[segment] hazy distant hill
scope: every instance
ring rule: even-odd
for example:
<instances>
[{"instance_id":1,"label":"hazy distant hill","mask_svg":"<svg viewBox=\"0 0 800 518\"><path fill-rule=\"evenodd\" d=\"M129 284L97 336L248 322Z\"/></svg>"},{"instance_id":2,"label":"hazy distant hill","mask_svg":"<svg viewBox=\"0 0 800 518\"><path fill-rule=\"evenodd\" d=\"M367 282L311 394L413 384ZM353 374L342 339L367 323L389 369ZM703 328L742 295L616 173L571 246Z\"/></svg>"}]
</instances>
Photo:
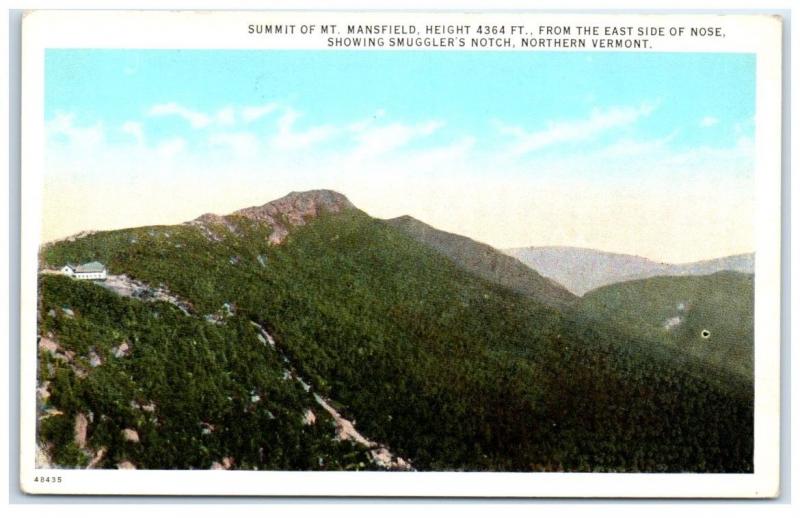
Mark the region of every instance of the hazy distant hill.
<instances>
[{"instance_id":1,"label":"hazy distant hill","mask_svg":"<svg viewBox=\"0 0 800 518\"><path fill-rule=\"evenodd\" d=\"M402 216L386 221L390 225L403 231L417 241L432 248L450 259L458 265L473 274L549 305L564 307L576 300L575 296L566 289L551 280L544 277L517 259L513 258L490 246L463 236L442 231L409 216Z\"/></svg>"},{"instance_id":2,"label":"hazy distant hill","mask_svg":"<svg viewBox=\"0 0 800 518\"><path fill-rule=\"evenodd\" d=\"M562 285L579 296L599 287L623 281L663 275L679 276L686 275L705 275L726 270L753 274L754 254L743 254L697 262L681 264L672 264L653 261L639 256L572 247L526 247L508 249L503 251L518 259L534 270Z\"/></svg>"}]
</instances>

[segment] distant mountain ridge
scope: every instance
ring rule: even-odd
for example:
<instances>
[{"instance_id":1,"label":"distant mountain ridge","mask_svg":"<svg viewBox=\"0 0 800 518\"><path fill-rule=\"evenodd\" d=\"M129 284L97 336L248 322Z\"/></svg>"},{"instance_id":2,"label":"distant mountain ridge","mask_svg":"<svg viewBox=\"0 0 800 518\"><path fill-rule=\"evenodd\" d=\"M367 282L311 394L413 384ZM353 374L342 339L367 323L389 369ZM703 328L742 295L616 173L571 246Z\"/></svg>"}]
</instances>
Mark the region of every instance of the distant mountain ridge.
<instances>
[{"instance_id":1,"label":"distant mountain ridge","mask_svg":"<svg viewBox=\"0 0 800 518\"><path fill-rule=\"evenodd\" d=\"M524 247L503 250L505 253L520 260L524 264L565 287L573 293L580 296L600 287L624 281L642 279L658 276L682 276L707 275L722 271L733 271L743 273L754 273L754 253L742 254L689 263L673 264L653 261L639 256L601 251L592 249L572 247Z\"/></svg>"},{"instance_id":2,"label":"distant mountain ridge","mask_svg":"<svg viewBox=\"0 0 800 518\"><path fill-rule=\"evenodd\" d=\"M405 215L397 218L386 220L388 224L404 232L418 242L430 247L451 260L463 269L484 279L552 306L565 307L578 299L565 288L552 280L544 277L515 258L509 256L490 246L460 235L439 230L410 216Z\"/></svg>"}]
</instances>

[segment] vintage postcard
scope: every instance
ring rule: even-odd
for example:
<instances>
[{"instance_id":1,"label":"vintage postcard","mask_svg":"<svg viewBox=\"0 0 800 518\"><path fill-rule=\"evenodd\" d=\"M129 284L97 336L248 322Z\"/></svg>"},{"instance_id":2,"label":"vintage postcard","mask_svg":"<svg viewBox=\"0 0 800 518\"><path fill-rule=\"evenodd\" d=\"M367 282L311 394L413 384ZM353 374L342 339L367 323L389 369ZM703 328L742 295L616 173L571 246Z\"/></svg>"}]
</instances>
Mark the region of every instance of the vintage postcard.
<instances>
[{"instance_id":1,"label":"vintage postcard","mask_svg":"<svg viewBox=\"0 0 800 518\"><path fill-rule=\"evenodd\" d=\"M781 18L763 15L589 15L532 13L378 12L37 12L23 19L21 486L29 493L122 494L416 496L775 497L779 490L781 103Z\"/></svg>"}]
</instances>

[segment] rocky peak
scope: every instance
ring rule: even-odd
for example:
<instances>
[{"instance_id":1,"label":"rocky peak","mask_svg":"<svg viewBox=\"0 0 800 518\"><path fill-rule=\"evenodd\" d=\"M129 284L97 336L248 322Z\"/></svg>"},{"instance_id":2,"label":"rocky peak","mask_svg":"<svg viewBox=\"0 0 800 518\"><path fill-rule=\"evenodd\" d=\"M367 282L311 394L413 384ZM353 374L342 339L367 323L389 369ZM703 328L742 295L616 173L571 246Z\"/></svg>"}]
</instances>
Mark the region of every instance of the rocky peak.
<instances>
[{"instance_id":1,"label":"rocky peak","mask_svg":"<svg viewBox=\"0 0 800 518\"><path fill-rule=\"evenodd\" d=\"M234 212L234 214L257 220L267 220L283 218L291 225L302 225L310 219L324 213L336 213L346 209L354 207L344 195L330 190L312 190L300 192L292 192L285 196L261 206L242 209Z\"/></svg>"},{"instance_id":2,"label":"rocky peak","mask_svg":"<svg viewBox=\"0 0 800 518\"><path fill-rule=\"evenodd\" d=\"M280 244L288 234L291 227L296 226L301 226L323 213L336 213L356 207L343 195L332 190L312 190L300 192L291 192L285 196L262 205L238 210L231 214L266 223L273 229L269 237L269 242L273 244ZM204 214L194 222L205 224L211 223L231 225L226 217L209 214Z\"/></svg>"}]
</instances>

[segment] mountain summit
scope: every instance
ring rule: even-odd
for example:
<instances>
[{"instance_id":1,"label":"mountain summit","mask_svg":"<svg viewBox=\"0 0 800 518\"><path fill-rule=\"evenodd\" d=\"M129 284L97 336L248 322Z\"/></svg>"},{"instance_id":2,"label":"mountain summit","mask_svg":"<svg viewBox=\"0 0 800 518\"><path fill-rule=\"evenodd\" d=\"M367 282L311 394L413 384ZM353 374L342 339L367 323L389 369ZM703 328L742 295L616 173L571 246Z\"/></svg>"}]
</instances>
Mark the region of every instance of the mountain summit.
<instances>
[{"instance_id":1,"label":"mountain summit","mask_svg":"<svg viewBox=\"0 0 800 518\"><path fill-rule=\"evenodd\" d=\"M272 232L269 237L269 243L274 244L280 244L288 234L290 227L304 225L312 219L324 213L336 213L356 208L344 195L334 191L322 189L298 192L294 191L281 198L269 202L263 205L246 208L235 211L231 216L240 216L270 225ZM226 223L226 217L219 216L212 214L203 214L194 222L207 223Z\"/></svg>"}]
</instances>

